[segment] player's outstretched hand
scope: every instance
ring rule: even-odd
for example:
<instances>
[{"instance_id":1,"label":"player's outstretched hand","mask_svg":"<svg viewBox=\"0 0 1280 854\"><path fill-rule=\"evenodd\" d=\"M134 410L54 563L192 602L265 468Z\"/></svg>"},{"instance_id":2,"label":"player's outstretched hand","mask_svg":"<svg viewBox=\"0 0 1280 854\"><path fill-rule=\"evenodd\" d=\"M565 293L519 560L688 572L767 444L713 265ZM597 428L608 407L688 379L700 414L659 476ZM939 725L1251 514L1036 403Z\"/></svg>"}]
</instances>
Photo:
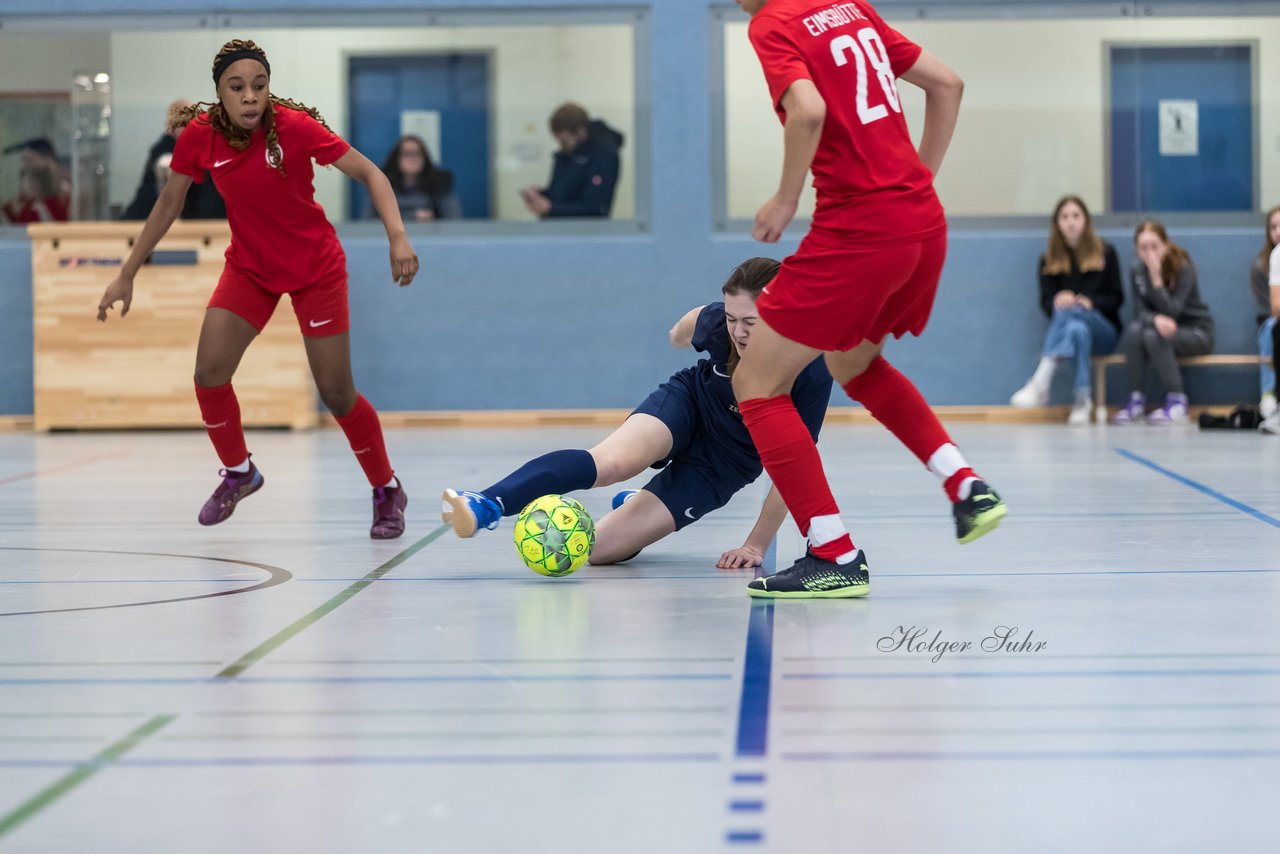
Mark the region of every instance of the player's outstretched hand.
<instances>
[{"instance_id":1,"label":"player's outstretched hand","mask_svg":"<svg viewBox=\"0 0 1280 854\"><path fill-rule=\"evenodd\" d=\"M107 312L112 309L115 303L122 302L120 314L122 318L129 312L132 298L133 282L123 276L119 276L109 284L99 305L97 319L103 323L107 318Z\"/></svg>"},{"instance_id":2,"label":"player's outstretched hand","mask_svg":"<svg viewBox=\"0 0 1280 854\"><path fill-rule=\"evenodd\" d=\"M406 236L392 240L390 247L390 259L393 278L402 287L408 286L413 280L419 270L419 260Z\"/></svg>"},{"instance_id":3,"label":"player's outstretched hand","mask_svg":"<svg viewBox=\"0 0 1280 854\"><path fill-rule=\"evenodd\" d=\"M798 202L782 199L776 194L762 206L757 213L752 234L754 239L766 243L776 243L795 215L798 206Z\"/></svg>"},{"instance_id":4,"label":"player's outstretched hand","mask_svg":"<svg viewBox=\"0 0 1280 854\"><path fill-rule=\"evenodd\" d=\"M760 550L752 546L744 544L740 547L723 553L716 565L718 569L741 569L752 568L762 565L764 556Z\"/></svg>"}]
</instances>

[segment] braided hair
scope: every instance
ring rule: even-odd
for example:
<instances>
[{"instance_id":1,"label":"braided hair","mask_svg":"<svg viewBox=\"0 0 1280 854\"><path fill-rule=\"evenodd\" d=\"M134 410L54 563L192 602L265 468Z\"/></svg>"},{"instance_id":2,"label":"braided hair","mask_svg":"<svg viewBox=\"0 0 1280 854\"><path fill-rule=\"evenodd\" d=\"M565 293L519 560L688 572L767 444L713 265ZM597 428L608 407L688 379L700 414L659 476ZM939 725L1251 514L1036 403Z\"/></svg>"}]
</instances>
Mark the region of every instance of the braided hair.
<instances>
[{"instance_id":1,"label":"braided hair","mask_svg":"<svg viewBox=\"0 0 1280 854\"><path fill-rule=\"evenodd\" d=\"M168 116L168 129L172 135L193 121L203 112L207 112L209 122L213 130L225 138L230 146L237 151L244 151L250 144L253 132L233 123L219 100L212 102L199 102L174 108ZM274 115L274 109L266 109L263 115L263 125L266 135L267 158L270 165L284 175L283 155L280 147ZM236 53L251 53L260 56L263 66L268 68L265 51L250 40L234 39L223 45L214 58L213 69L215 73L224 59ZM317 109L292 100L271 94L269 100L269 107L279 105L304 112L327 129L331 130Z\"/></svg>"}]
</instances>

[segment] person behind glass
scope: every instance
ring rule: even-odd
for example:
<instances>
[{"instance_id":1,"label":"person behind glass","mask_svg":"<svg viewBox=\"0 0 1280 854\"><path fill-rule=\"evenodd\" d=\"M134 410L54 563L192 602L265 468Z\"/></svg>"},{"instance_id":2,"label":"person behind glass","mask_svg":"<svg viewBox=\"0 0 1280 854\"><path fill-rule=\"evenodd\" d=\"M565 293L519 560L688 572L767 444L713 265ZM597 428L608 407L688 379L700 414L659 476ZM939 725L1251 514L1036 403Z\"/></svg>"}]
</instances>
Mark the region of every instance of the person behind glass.
<instances>
[{"instance_id":1,"label":"person behind glass","mask_svg":"<svg viewBox=\"0 0 1280 854\"><path fill-rule=\"evenodd\" d=\"M119 217L123 220L146 220L170 174L169 167L179 130L166 127L165 131L149 150L142 176L133 198ZM226 219L226 207L212 181L205 180L192 186L185 199L181 219ZM190 106L192 102L180 98L170 104L165 117Z\"/></svg>"},{"instance_id":2,"label":"person behind glass","mask_svg":"<svg viewBox=\"0 0 1280 854\"><path fill-rule=\"evenodd\" d=\"M4 149L3 154L21 152L22 168L48 172L53 177L54 191L49 197L58 199L61 205L69 210L72 192L72 188L66 165L58 155L51 141L46 137L29 139Z\"/></svg>"},{"instance_id":3,"label":"person behind glass","mask_svg":"<svg viewBox=\"0 0 1280 854\"><path fill-rule=\"evenodd\" d=\"M1061 199L1055 207L1047 250L1039 262L1040 305L1051 322L1045 337L1041 360L1031 379L1010 398L1013 406L1027 408L1045 405L1048 401L1052 376L1061 360L1071 360L1074 372L1074 400L1067 423L1074 425L1089 424L1093 404L1090 380L1090 357L1110 353L1114 348L1120 333L1119 308L1124 298L1117 256L1114 248L1097 236L1087 207L1079 197L1069 195Z\"/></svg>"},{"instance_id":4,"label":"person behind glass","mask_svg":"<svg viewBox=\"0 0 1280 854\"><path fill-rule=\"evenodd\" d=\"M378 168L329 129L316 110L270 93L270 68L265 52L252 41L232 40L219 49L212 65L217 101L181 109L169 121L184 129L177 139L169 178L117 278L109 284L97 308L100 322L118 301L124 318L130 308L136 272L177 218L189 187L211 171L227 204L231 237L222 274L205 313L197 347L194 381L196 397L207 432L224 467L221 481L198 515L201 525L215 525L229 518L240 500L262 487L264 479L248 452L232 378L245 351L270 319L283 293L289 293L321 400L336 418L373 489L372 538L389 539L404 533L407 496L390 465L377 413L354 386L350 353L346 258L335 231L315 197L313 162L333 166L367 186L388 233L392 278L402 287L411 283L420 266L407 237L389 182Z\"/></svg>"},{"instance_id":5,"label":"person behind glass","mask_svg":"<svg viewBox=\"0 0 1280 854\"><path fill-rule=\"evenodd\" d=\"M463 216L461 204L453 190L454 177L452 172L440 168L433 163L424 140L417 135L407 135L400 138L387 157L382 167L391 184L403 220L420 222L441 219L457 219ZM365 219L376 215L371 202L366 204Z\"/></svg>"},{"instance_id":6,"label":"person behind glass","mask_svg":"<svg viewBox=\"0 0 1280 854\"><path fill-rule=\"evenodd\" d=\"M1145 388L1148 364L1153 366L1166 393L1163 405L1144 416L1152 424L1185 423L1188 419L1188 403L1177 358L1208 354L1213 349L1214 323L1208 308L1200 297L1195 267L1185 249L1169 240L1165 228L1158 221L1147 219L1135 229L1134 240L1137 255L1130 272L1135 319L1125 328L1118 348L1125 356L1130 392L1126 402L1113 418L1114 423L1127 424L1142 420L1146 411Z\"/></svg>"},{"instance_id":7,"label":"person behind glass","mask_svg":"<svg viewBox=\"0 0 1280 854\"><path fill-rule=\"evenodd\" d=\"M521 196L529 210L541 218L564 217L607 217L610 212L620 171L619 151L624 141L623 135L600 120L591 120L584 108L574 103L565 103L550 116L549 127L561 150L555 154L552 175L547 187L528 186L521 191Z\"/></svg>"},{"instance_id":8,"label":"person behind glass","mask_svg":"<svg viewBox=\"0 0 1280 854\"><path fill-rule=\"evenodd\" d=\"M44 165L24 167L20 174L19 194L16 198L4 203L0 210L4 221L13 224L24 224L40 222L67 221L69 217L67 200L59 194L57 174Z\"/></svg>"},{"instance_id":9,"label":"person behind glass","mask_svg":"<svg viewBox=\"0 0 1280 854\"><path fill-rule=\"evenodd\" d=\"M1280 419L1275 418L1277 412L1275 356L1280 350L1274 343L1280 335L1276 318L1280 315L1280 280L1277 276L1280 260L1275 251L1280 242L1280 205L1268 211L1265 220L1265 236L1263 248L1255 259L1251 269L1251 287L1257 306L1258 337L1259 355L1266 360L1260 364L1260 399L1259 410L1264 422L1260 427L1264 432L1280 432L1280 429L1270 429L1272 425L1280 428Z\"/></svg>"}]
</instances>

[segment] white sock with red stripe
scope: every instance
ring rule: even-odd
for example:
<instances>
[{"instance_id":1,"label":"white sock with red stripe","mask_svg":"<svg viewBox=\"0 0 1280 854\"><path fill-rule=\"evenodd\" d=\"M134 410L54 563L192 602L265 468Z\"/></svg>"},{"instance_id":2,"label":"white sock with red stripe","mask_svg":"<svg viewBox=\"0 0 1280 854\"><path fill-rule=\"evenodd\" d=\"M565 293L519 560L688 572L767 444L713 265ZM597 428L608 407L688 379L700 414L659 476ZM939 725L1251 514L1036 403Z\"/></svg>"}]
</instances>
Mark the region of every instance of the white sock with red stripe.
<instances>
[{"instance_id":1,"label":"white sock with red stripe","mask_svg":"<svg viewBox=\"0 0 1280 854\"><path fill-rule=\"evenodd\" d=\"M856 556L857 551L846 528L838 515L826 515L812 517L807 537L810 549L818 557L840 564L846 564L852 562Z\"/></svg>"},{"instance_id":2,"label":"white sock with red stripe","mask_svg":"<svg viewBox=\"0 0 1280 854\"><path fill-rule=\"evenodd\" d=\"M931 455L926 466L943 481L944 488L953 503L965 500L970 496L972 484L977 478L975 473L969 466L954 444L944 444Z\"/></svg>"}]
</instances>

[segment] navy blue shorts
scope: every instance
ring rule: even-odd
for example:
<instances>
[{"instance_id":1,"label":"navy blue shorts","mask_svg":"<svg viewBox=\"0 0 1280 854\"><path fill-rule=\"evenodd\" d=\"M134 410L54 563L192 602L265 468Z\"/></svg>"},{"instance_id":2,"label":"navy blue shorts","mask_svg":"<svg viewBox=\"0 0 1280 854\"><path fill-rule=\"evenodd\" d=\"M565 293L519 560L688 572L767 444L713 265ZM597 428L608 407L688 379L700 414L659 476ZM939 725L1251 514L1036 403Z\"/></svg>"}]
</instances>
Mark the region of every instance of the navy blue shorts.
<instances>
[{"instance_id":1,"label":"navy blue shorts","mask_svg":"<svg viewBox=\"0 0 1280 854\"><path fill-rule=\"evenodd\" d=\"M646 398L633 412L650 415L662 421L672 433L672 449L667 458L652 465L661 469L644 487L666 505L678 531L729 502L732 496L751 481L723 462L712 440L705 436L699 426L696 398L692 389L693 369L685 369L674 375Z\"/></svg>"}]
</instances>

